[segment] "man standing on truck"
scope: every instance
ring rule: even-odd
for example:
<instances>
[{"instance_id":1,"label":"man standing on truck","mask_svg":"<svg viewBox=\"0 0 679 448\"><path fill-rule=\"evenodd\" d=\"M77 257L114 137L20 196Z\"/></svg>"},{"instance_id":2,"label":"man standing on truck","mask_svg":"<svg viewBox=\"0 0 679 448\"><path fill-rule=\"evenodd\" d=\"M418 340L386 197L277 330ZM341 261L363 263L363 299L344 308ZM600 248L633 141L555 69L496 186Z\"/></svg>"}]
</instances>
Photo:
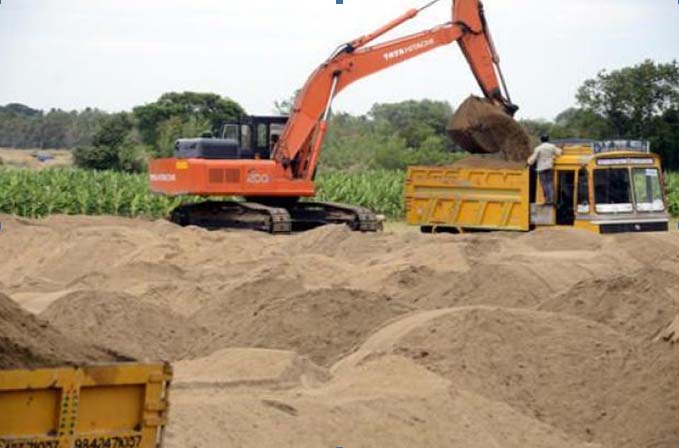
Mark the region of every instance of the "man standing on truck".
<instances>
[{"instance_id":1,"label":"man standing on truck","mask_svg":"<svg viewBox=\"0 0 679 448\"><path fill-rule=\"evenodd\" d=\"M543 190L543 194L545 199L545 205L554 205L554 159L562 154L562 150L549 142L550 139L548 135L540 136L541 144L534 149L533 154L529 157L527 164L531 166L537 162L536 170L538 174Z\"/></svg>"}]
</instances>

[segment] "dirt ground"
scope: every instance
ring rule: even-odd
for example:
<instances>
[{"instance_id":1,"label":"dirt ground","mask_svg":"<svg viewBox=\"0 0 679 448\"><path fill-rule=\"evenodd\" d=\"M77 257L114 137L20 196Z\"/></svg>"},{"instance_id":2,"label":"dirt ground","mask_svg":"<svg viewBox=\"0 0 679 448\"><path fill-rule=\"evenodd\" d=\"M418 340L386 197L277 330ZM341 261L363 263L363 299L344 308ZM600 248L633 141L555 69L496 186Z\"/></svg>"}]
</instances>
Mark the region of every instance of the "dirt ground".
<instances>
[{"instance_id":1,"label":"dirt ground","mask_svg":"<svg viewBox=\"0 0 679 448\"><path fill-rule=\"evenodd\" d=\"M39 149L20 149L0 148L0 166L4 165L6 166L37 169L59 166L70 166L74 163L71 150ZM40 161L37 155L48 156L51 160Z\"/></svg>"},{"instance_id":2,"label":"dirt ground","mask_svg":"<svg viewBox=\"0 0 679 448\"><path fill-rule=\"evenodd\" d=\"M616 447L675 447L679 441L679 345L672 344L679 326L679 238L676 233L600 236L576 230L544 230L522 234L424 235L392 225L382 234L356 234L335 225L288 237L244 232L209 232L195 228L180 228L166 222L103 217L52 217L39 221L0 216L0 291L35 317L6 305L0 309L35 320L40 328L66 335L79 350L74 355L97 357L101 353L147 360L166 359L174 362L175 376L166 445L171 448L214 446L255 447ZM5 322L0 322L0 342L18 338Z\"/></svg>"}]
</instances>

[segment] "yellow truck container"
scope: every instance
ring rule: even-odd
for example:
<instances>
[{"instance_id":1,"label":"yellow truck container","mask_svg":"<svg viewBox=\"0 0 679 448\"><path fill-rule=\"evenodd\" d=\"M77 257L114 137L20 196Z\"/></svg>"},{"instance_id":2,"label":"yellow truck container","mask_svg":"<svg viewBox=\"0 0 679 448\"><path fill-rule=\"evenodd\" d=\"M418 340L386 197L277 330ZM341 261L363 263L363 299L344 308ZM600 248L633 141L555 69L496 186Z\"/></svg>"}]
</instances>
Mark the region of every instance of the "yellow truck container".
<instances>
[{"instance_id":1,"label":"yellow truck container","mask_svg":"<svg viewBox=\"0 0 679 448\"><path fill-rule=\"evenodd\" d=\"M554 177L555 206L545 205L537 176L529 168L494 166L490 164L465 164L440 167L415 166L408 169L405 188L406 223L422 227L422 232L441 231L495 230L527 231L538 226L565 226L582 228L599 233L667 231L669 219L664 191L663 174L659 156L650 153L648 143L635 141L562 141L554 143L563 148L563 154L555 160Z\"/></svg>"},{"instance_id":2,"label":"yellow truck container","mask_svg":"<svg viewBox=\"0 0 679 448\"><path fill-rule=\"evenodd\" d=\"M0 370L0 448L148 448L161 446L168 408L168 392L172 374L169 364L119 364L107 366L52 368L29 370Z\"/></svg>"},{"instance_id":3,"label":"yellow truck container","mask_svg":"<svg viewBox=\"0 0 679 448\"><path fill-rule=\"evenodd\" d=\"M522 169L517 170L492 168L447 166L449 167L409 167L406 181L406 210L408 224L423 226L425 231L438 227L449 227L466 229L511 230L529 230L530 225L529 186L529 171Z\"/></svg>"}]
</instances>

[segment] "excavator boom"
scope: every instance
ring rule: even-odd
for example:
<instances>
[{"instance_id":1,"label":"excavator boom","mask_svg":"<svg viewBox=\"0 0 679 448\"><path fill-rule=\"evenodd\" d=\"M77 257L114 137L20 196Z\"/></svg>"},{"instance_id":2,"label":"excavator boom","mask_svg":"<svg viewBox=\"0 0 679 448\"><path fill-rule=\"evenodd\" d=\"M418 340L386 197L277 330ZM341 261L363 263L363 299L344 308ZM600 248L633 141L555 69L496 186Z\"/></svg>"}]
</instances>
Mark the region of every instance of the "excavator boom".
<instances>
[{"instance_id":1,"label":"excavator boom","mask_svg":"<svg viewBox=\"0 0 679 448\"><path fill-rule=\"evenodd\" d=\"M297 97L289 121L272 157L289 171L292 178L312 180L327 126L327 119L332 100L335 96L350 84L360 79L453 42L458 42L485 97L504 109L510 115L518 109L502 93L498 78L499 60L487 27L482 4L479 0L455 0L452 9L452 21L428 30L372 46L367 45L407 21L417 16L421 10L413 9L374 32L354 40L340 48L312 74Z\"/></svg>"}]
</instances>

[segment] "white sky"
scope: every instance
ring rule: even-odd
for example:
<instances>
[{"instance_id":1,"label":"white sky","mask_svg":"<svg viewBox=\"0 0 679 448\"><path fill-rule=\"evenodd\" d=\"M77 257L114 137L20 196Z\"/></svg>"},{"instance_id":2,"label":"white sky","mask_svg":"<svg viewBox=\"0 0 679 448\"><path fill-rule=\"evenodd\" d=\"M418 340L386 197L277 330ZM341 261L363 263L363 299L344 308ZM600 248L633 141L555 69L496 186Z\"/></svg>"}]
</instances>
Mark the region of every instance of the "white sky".
<instances>
[{"instance_id":1,"label":"white sky","mask_svg":"<svg viewBox=\"0 0 679 448\"><path fill-rule=\"evenodd\" d=\"M132 106L153 101L164 92L189 90L219 93L237 100L251 114L271 114L274 100L287 98L338 45L373 30L412 7L420 7L426 0L344 0L344 5L336 5L333 0L0 0L0 104L19 102L38 108L80 109L91 106L110 111L127 110ZM486 10L514 102L521 106L521 117L551 118L574 103L577 86L603 68L612 69L641 62L645 57L666 62L679 57L679 5L676 0L485 0ZM364 114L373 103L426 98L446 100L455 105L479 89L456 45L450 45L363 80L346 89L335 101L335 109ZM390 36L419 31L450 20L450 0L443 0Z\"/></svg>"}]
</instances>

